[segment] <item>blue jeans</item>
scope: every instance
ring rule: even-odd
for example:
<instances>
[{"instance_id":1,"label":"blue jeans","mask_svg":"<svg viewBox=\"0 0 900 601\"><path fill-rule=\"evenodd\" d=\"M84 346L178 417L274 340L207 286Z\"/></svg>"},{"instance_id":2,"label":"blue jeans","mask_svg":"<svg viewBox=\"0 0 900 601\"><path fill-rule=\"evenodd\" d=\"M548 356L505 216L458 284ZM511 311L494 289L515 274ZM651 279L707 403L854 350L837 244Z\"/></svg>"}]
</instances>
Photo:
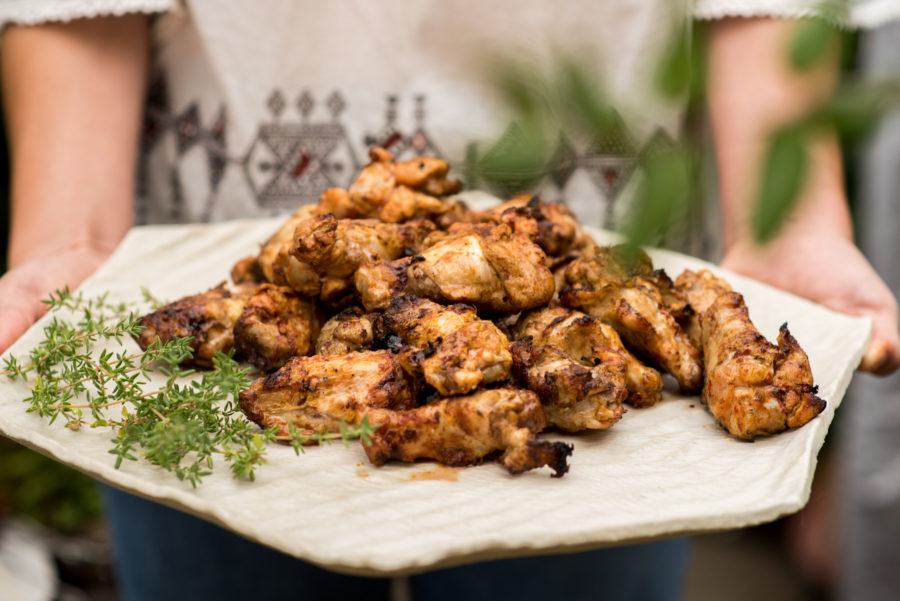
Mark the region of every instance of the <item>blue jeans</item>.
<instances>
[{"instance_id":1,"label":"blue jeans","mask_svg":"<svg viewBox=\"0 0 900 601\"><path fill-rule=\"evenodd\" d=\"M345 576L315 566L247 540L198 518L104 486L106 511L116 553L117 577L125 601L145 601L285 599L388 601L389 594L388 579ZM681 597L683 574L687 559L688 539L670 540L570 554L494 561L434 571L409 578L413 601L539 600L674 601Z\"/></svg>"}]
</instances>

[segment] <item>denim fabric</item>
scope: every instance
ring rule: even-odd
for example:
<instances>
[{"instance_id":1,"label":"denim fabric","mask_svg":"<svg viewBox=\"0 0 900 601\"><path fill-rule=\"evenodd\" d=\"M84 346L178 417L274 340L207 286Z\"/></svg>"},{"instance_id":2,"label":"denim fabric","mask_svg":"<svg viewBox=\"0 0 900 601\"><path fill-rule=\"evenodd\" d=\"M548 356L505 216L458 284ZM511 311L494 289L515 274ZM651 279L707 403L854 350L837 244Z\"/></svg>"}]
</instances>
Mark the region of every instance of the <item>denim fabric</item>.
<instances>
[{"instance_id":1,"label":"denim fabric","mask_svg":"<svg viewBox=\"0 0 900 601\"><path fill-rule=\"evenodd\" d=\"M371 601L388 600L390 593L389 579L350 577L325 570L247 540L200 519L108 487L103 487L108 522L113 536L120 589L125 601L192 601L209 599L219 601L258 599L338 600L351 599ZM688 539L673 540L569 554L494 561L431 572L409 578L413 601L486 600L514 600L675 601L681 597L683 574L687 559Z\"/></svg>"}]
</instances>

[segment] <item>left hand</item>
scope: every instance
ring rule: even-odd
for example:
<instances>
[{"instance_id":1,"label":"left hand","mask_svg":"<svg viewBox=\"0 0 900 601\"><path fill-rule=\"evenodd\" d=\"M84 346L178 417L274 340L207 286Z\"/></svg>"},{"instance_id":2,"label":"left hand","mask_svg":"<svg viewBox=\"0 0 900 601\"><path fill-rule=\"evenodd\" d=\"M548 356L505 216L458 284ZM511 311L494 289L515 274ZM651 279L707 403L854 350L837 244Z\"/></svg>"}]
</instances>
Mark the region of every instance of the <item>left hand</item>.
<instances>
[{"instance_id":1,"label":"left hand","mask_svg":"<svg viewBox=\"0 0 900 601\"><path fill-rule=\"evenodd\" d=\"M762 248L748 242L736 242L727 250L721 266L819 303L834 310L853 315L870 317L873 321L873 331L869 347L859 367L860 370L880 375L888 375L900 368L900 338L897 300L884 282L853 243L841 237L796 232L780 237Z\"/></svg>"}]
</instances>

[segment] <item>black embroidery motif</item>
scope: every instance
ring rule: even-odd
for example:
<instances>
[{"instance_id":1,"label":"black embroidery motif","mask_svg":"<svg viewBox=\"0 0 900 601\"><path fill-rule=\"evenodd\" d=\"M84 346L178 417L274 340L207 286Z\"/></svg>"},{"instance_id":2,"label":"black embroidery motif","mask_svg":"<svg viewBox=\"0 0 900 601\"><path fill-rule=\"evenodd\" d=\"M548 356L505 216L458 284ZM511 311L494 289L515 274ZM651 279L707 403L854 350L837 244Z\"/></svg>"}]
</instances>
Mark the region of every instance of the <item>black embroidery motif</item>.
<instances>
[{"instance_id":1,"label":"black embroidery motif","mask_svg":"<svg viewBox=\"0 0 900 601\"><path fill-rule=\"evenodd\" d=\"M187 219L195 212L188 210L184 176L178 169L185 156L199 146L205 154L207 173L207 195L197 216L204 220L212 218L225 176L232 167L241 170L231 176L230 183L243 179L260 212L269 214L294 209L300 205L317 201L323 189L334 186L347 187L367 160L367 148L377 145L387 148L400 159L426 155L443 157L440 147L428 132L426 96L418 94L412 98L413 126L408 132L398 127L398 110L411 108L395 95L387 96L383 123L380 128L365 134L359 144L354 144L341 121L347 102L338 90L322 99L303 89L291 103L281 90L274 90L265 101L271 118L259 125L253 140L243 154L233 155L228 152L228 116L225 107L219 107L211 122L204 121L199 102L192 102L178 113L174 112L164 80L160 77L149 88L141 145L145 164L138 181L138 220L144 223L150 208L140 203L149 197L147 156L167 134L173 136L174 160L167 182L166 207L157 208L153 213L175 220ZM549 169L530 178L510 179L492 191L504 197L524 188L535 189L543 179L562 191L577 171L585 172L606 200L606 225L611 226L617 199L634 174L642 157L672 144L672 139L661 128L640 148L621 118L616 116L608 135L593 141L579 152L565 136L560 136ZM515 144L522 132L513 123L496 144L487 150L487 156ZM483 186L476 176L467 173L468 186ZM297 112L291 117L291 104Z\"/></svg>"}]
</instances>

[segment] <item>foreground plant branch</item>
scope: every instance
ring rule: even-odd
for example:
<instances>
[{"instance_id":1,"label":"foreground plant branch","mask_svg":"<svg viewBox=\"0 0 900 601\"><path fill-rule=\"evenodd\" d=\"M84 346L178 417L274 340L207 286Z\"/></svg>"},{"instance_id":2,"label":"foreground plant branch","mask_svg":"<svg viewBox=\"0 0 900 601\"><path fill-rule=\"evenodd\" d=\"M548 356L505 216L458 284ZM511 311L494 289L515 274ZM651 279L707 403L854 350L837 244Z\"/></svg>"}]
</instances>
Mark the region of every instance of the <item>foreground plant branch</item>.
<instances>
[{"instance_id":1,"label":"foreground plant branch","mask_svg":"<svg viewBox=\"0 0 900 601\"><path fill-rule=\"evenodd\" d=\"M289 443L299 455L305 445L361 437L366 441L374 428L365 419L357 426L343 424L340 433L319 433L307 436L292 428L289 436L278 436L275 428L261 431L245 418L238 405L238 392L249 385L249 369L241 367L230 355L216 354L213 370L201 372L179 367L192 353L190 337L163 343L157 340L144 353L131 353L122 343L142 331L138 315L126 303L112 303L104 296L88 299L64 289L45 301L53 318L44 329L44 338L23 361L14 357L5 358L0 375L27 382L31 390L26 409L54 422L61 418L69 429L108 427L115 432L110 453L116 456L116 469L126 460L137 460L139 455L197 487L214 468L214 455L223 456L235 478L255 479L255 469L264 463L267 445L277 440ZM62 317L65 312L76 316L69 319Z\"/></svg>"}]
</instances>

